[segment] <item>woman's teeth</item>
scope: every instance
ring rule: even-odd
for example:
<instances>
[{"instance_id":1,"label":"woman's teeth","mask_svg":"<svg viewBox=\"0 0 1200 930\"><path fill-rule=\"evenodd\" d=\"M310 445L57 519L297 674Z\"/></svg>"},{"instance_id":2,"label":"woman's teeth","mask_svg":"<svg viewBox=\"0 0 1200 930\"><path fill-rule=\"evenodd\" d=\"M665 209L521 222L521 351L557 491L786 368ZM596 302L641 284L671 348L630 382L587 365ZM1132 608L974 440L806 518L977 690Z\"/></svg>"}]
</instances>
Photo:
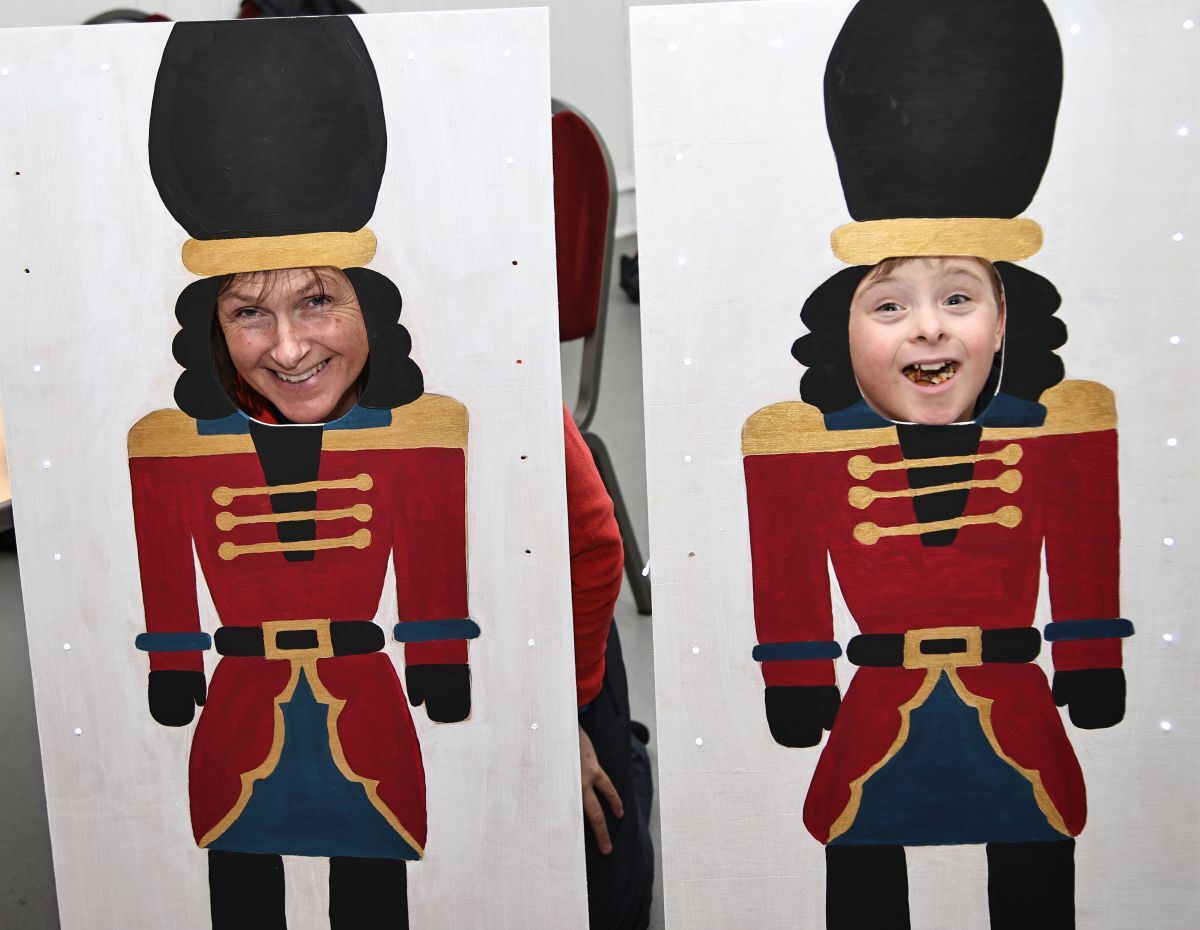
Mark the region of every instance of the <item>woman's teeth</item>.
<instances>
[{"instance_id":1,"label":"woman's teeth","mask_svg":"<svg viewBox=\"0 0 1200 930\"><path fill-rule=\"evenodd\" d=\"M952 361L945 362L923 363L908 365L903 370L903 374L911 381L918 384L929 386L935 386L952 378L959 368L959 363Z\"/></svg>"},{"instance_id":2,"label":"woman's teeth","mask_svg":"<svg viewBox=\"0 0 1200 930\"><path fill-rule=\"evenodd\" d=\"M308 370L299 374L293 375L288 375L278 371L274 372L280 380L290 383L299 383L307 380L319 372L325 367L329 360L328 359L319 363Z\"/></svg>"}]
</instances>

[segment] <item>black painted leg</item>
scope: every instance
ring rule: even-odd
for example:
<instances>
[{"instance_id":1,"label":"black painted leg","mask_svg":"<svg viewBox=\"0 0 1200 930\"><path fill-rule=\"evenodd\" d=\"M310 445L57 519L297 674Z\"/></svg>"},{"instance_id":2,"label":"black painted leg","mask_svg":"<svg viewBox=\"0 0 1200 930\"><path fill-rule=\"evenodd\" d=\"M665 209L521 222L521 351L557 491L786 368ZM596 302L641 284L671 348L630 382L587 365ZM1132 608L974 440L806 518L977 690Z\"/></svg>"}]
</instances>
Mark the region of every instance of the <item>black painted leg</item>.
<instances>
[{"instance_id":1,"label":"black painted leg","mask_svg":"<svg viewBox=\"0 0 1200 930\"><path fill-rule=\"evenodd\" d=\"M1075 841L1071 839L1058 842L996 843L987 845L989 910L992 930L1027 930L1034 927L1046 930L1071 930L1075 927L1074 904L1074 855Z\"/></svg>"},{"instance_id":2,"label":"black painted leg","mask_svg":"<svg viewBox=\"0 0 1200 930\"><path fill-rule=\"evenodd\" d=\"M213 930L286 930L284 872L281 856L219 851L210 851L208 855L211 917Z\"/></svg>"},{"instance_id":3,"label":"black painted leg","mask_svg":"<svg viewBox=\"0 0 1200 930\"><path fill-rule=\"evenodd\" d=\"M826 917L828 930L910 930L907 873L905 853L903 846L826 846Z\"/></svg>"},{"instance_id":4,"label":"black painted leg","mask_svg":"<svg viewBox=\"0 0 1200 930\"><path fill-rule=\"evenodd\" d=\"M403 860L342 857L332 857L330 861L329 894L330 930L409 930L406 864Z\"/></svg>"}]
</instances>

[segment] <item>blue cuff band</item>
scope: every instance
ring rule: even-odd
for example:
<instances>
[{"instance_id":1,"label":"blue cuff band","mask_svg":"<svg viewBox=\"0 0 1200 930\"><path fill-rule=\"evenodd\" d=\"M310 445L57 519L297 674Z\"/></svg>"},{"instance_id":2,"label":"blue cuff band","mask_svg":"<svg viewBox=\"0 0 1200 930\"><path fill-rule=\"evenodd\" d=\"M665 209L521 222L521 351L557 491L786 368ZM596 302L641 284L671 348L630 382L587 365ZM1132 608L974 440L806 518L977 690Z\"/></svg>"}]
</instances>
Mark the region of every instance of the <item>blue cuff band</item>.
<instances>
[{"instance_id":1,"label":"blue cuff band","mask_svg":"<svg viewBox=\"0 0 1200 930\"><path fill-rule=\"evenodd\" d=\"M1043 634L1045 640L1049 642L1061 642L1100 639L1125 638L1134 635L1134 625L1128 620L1121 617L1111 619L1095 619L1052 622L1046 625Z\"/></svg>"},{"instance_id":2,"label":"blue cuff band","mask_svg":"<svg viewBox=\"0 0 1200 930\"><path fill-rule=\"evenodd\" d=\"M135 639L135 645L138 650L150 652L169 652L202 651L210 649L212 644L212 640L209 634L201 632L163 632L161 633L141 633Z\"/></svg>"},{"instance_id":3,"label":"blue cuff band","mask_svg":"<svg viewBox=\"0 0 1200 930\"><path fill-rule=\"evenodd\" d=\"M760 644L753 649L752 658L757 662L829 659L836 659L842 655L842 649L836 641L808 641L806 642L793 642Z\"/></svg>"},{"instance_id":4,"label":"blue cuff band","mask_svg":"<svg viewBox=\"0 0 1200 930\"><path fill-rule=\"evenodd\" d=\"M393 631L394 638L399 642L408 643L468 639L477 638L480 634L480 627L471 619L448 619L447 620L409 621L395 624Z\"/></svg>"}]
</instances>

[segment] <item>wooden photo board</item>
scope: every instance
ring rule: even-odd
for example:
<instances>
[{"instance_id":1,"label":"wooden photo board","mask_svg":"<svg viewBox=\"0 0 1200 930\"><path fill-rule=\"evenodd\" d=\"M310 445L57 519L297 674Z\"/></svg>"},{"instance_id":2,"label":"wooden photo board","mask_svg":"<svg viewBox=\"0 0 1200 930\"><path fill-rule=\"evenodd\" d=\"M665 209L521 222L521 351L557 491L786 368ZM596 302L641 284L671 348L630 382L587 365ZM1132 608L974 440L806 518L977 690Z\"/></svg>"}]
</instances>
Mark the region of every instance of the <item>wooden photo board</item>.
<instances>
[{"instance_id":1,"label":"wooden photo board","mask_svg":"<svg viewBox=\"0 0 1200 930\"><path fill-rule=\"evenodd\" d=\"M1197 426L1192 346L1200 335L1191 301L1200 195L1195 173L1198 31L1188 4L917 0L767 2L636 8L631 19L665 908L672 928L897 926L905 906L916 928L1011 926L1191 927L1196 913L1198 701L1191 683L1200 648L1188 628L1197 557ZM996 259L1009 314L1000 390L971 427L895 426L863 402L846 347L849 304L871 265L887 256L966 255Z\"/></svg>"},{"instance_id":2,"label":"wooden photo board","mask_svg":"<svg viewBox=\"0 0 1200 930\"><path fill-rule=\"evenodd\" d=\"M288 927L328 928L331 883L361 909L355 886L372 888L398 914L406 896L393 871L330 873L329 856L409 861L406 871L413 928L586 926L557 339L547 15L523 10L320 19L171 24L4 31L0 38L0 156L5 221L0 239L11 297L0 315L0 375L60 911L63 927L209 927L210 886L204 849L282 853ZM346 268L364 309L372 353L362 405L322 433L319 478L303 473L304 443L265 455L262 437L311 435L311 428L255 426L211 389L208 312L224 271L329 264ZM296 772L286 733L313 733L342 800L288 793L279 773ZM247 909L280 882L269 870L246 893ZM207 679L207 703L194 722L173 728L172 708L190 718ZM255 829L289 836L281 846L252 838ZM312 832L294 823L311 814L330 815Z\"/></svg>"}]
</instances>

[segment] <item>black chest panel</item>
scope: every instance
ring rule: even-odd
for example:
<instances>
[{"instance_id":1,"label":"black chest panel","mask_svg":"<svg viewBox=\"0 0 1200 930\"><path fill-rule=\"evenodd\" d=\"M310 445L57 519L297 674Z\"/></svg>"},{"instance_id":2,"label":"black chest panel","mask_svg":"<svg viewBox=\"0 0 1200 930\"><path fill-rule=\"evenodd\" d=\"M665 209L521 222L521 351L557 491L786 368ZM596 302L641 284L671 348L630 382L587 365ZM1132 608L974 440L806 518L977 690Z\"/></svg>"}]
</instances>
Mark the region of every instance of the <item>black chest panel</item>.
<instances>
[{"instance_id":1,"label":"black chest panel","mask_svg":"<svg viewBox=\"0 0 1200 930\"><path fill-rule=\"evenodd\" d=\"M318 478L324 425L302 426L298 425L280 426L267 425L250 420L249 429L268 487L315 482ZM270 493L271 509L276 515L316 510L317 495L315 491ZM315 540L316 535L316 520L283 520L276 524L278 538L281 543ZM307 561L315 558L312 550L284 551L284 558L289 561Z\"/></svg>"},{"instance_id":2,"label":"black chest panel","mask_svg":"<svg viewBox=\"0 0 1200 930\"><path fill-rule=\"evenodd\" d=\"M913 462L907 469L909 488L916 489L973 481L974 463L935 466L920 466L918 460L952 456L972 456L977 454L983 427L973 424L934 426L914 425L897 425L898 438L904 458ZM916 519L922 523L954 519L964 514L970 490L964 488L913 496L912 501ZM924 546L945 546L953 544L957 534L956 528L920 534Z\"/></svg>"}]
</instances>

